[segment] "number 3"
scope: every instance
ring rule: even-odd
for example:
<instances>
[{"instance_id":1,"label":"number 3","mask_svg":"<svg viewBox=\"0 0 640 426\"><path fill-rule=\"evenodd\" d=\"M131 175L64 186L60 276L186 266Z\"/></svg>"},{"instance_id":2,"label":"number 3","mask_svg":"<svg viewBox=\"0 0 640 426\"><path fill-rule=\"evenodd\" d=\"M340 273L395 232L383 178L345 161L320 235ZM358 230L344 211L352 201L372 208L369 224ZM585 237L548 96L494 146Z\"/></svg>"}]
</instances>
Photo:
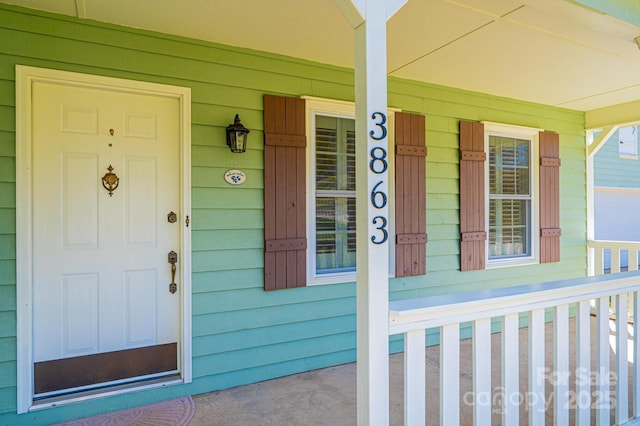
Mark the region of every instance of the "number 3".
<instances>
[{"instance_id":1,"label":"number 3","mask_svg":"<svg viewBox=\"0 0 640 426\"><path fill-rule=\"evenodd\" d=\"M376 228L378 230L382 232L382 239L378 241L376 240L376 236L371 236L371 241L375 244L381 244L385 243L388 239L388 232L386 229L387 224L387 220L385 217L381 216L376 216L375 218L374 216L372 223L376 226L379 219L382 221L382 224Z\"/></svg>"},{"instance_id":2,"label":"number 3","mask_svg":"<svg viewBox=\"0 0 640 426\"><path fill-rule=\"evenodd\" d=\"M374 121L376 119L376 115L380 117L380 121L376 123L373 124L381 129L381 136L375 136L375 132L372 130L369 132L371 139L378 141L384 139L387 135L387 129L385 125L387 120L386 115L380 112L374 112L371 117Z\"/></svg>"}]
</instances>

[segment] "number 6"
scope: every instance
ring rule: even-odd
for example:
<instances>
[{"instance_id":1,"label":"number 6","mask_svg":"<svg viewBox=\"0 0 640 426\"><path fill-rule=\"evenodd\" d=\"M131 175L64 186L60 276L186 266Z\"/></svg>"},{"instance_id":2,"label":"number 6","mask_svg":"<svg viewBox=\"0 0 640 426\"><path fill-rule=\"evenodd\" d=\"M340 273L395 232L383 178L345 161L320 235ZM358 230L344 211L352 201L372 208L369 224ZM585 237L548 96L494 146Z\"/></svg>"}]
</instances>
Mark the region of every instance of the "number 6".
<instances>
[{"instance_id":1,"label":"number 6","mask_svg":"<svg viewBox=\"0 0 640 426\"><path fill-rule=\"evenodd\" d=\"M373 188L371 194L371 202L374 207L378 209L380 209L386 206L387 202L387 197L385 193L381 191L378 191L377 188L384 182L380 181ZM381 198L381 202L377 202L380 200Z\"/></svg>"}]
</instances>

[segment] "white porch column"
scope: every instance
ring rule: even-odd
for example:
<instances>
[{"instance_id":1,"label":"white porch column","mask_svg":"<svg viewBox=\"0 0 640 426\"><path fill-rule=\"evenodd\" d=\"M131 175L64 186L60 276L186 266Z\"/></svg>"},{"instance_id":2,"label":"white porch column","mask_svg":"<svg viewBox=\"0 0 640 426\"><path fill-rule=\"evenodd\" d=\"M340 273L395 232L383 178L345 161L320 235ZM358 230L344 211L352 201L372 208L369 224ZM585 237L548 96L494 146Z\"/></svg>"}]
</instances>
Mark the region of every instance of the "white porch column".
<instances>
[{"instance_id":1,"label":"white porch column","mask_svg":"<svg viewBox=\"0 0 640 426\"><path fill-rule=\"evenodd\" d=\"M357 409L359 425L389 425L388 312L389 245L391 236L389 230L388 187L388 161L391 154L388 149L386 42L386 22L407 0L334 0L355 30L355 79L356 135L357 277Z\"/></svg>"}]
</instances>

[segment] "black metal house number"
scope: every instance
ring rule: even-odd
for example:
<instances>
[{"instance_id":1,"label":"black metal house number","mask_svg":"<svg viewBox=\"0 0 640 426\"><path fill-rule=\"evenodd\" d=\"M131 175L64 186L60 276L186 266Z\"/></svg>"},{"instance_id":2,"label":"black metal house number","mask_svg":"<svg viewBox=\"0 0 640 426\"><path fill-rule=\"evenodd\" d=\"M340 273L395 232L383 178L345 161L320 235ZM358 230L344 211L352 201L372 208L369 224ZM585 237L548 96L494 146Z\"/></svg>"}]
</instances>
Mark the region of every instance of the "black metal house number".
<instances>
[{"instance_id":1,"label":"black metal house number","mask_svg":"<svg viewBox=\"0 0 640 426\"><path fill-rule=\"evenodd\" d=\"M376 146L370 149L370 156L369 167L372 173L377 174L383 174L388 170L387 151L385 147ZM386 139L387 135L387 128L386 126L387 118L385 114L380 112L374 112L371 116L373 126L377 127L377 130L371 130L368 134L373 141L381 141ZM383 216L376 216L371 220L379 233L371 236L371 241L375 244L382 244L386 242L389 236L387 228L388 222L387 218ZM387 194L378 188L383 184L383 179L374 186L370 195L370 201L372 206L377 209L383 209L387 204Z\"/></svg>"}]
</instances>

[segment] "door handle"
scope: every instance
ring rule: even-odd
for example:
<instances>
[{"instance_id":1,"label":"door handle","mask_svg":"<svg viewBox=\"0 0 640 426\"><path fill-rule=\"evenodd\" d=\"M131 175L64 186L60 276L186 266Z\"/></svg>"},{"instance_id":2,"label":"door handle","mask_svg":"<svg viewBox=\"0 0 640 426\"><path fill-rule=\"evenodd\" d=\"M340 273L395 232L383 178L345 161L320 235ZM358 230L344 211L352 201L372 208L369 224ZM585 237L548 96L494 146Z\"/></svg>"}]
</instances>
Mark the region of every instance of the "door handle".
<instances>
[{"instance_id":1,"label":"door handle","mask_svg":"<svg viewBox=\"0 0 640 426\"><path fill-rule=\"evenodd\" d=\"M169 286L169 290L172 294L176 293L177 289L177 285L175 282L176 264L178 260L177 257L177 253L171 250L168 254L168 263L171 264L171 282Z\"/></svg>"}]
</instances>

